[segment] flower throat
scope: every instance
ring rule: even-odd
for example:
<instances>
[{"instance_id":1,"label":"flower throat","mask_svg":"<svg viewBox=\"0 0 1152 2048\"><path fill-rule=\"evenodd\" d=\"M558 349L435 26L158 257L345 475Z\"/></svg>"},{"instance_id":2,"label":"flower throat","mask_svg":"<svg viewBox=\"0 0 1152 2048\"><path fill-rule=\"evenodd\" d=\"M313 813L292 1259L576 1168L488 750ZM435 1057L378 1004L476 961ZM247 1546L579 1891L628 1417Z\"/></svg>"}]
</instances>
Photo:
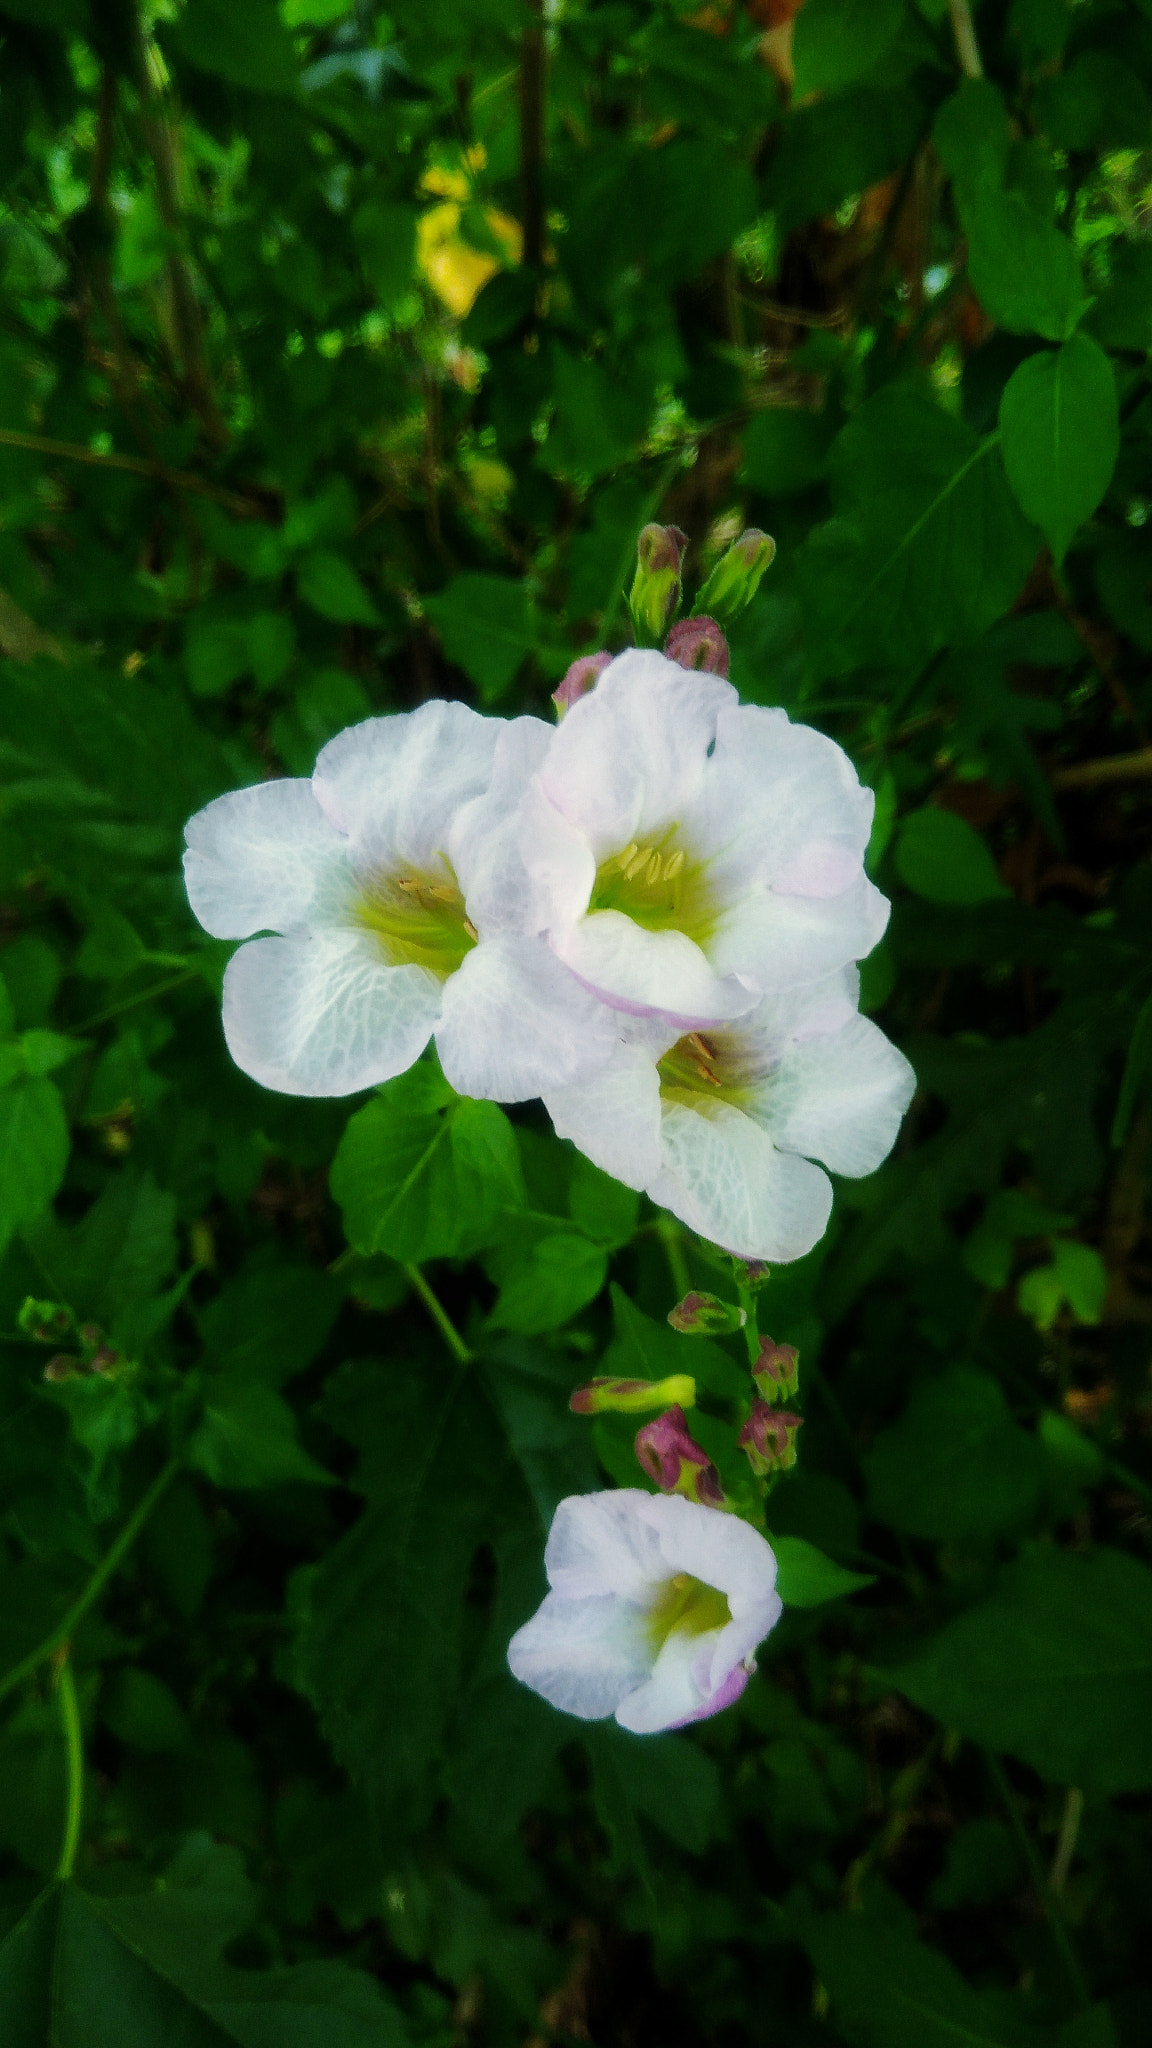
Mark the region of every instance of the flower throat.
<instances>
[{"instance_id":1,"label":"flower throat","mask_svg":"<svg viewBox=\"0 0 1152 2048\"><path fill-rule=\"evenodd\" d=\"M644 929L655 931L676 929L702 945L710 935L716 920L716 908L703 864L690 859L683 848L671 844L672 834L668 832L660 842L642 845L634 841L602 862L597 870L589 903L590 912L612 910L625 914Z\"/></svg>"},{"instance_id":2,"label":"flower throat","mask_svg":"<svg viewBox=\"0 0 1152 2048\"><path fill-rule=\"evenodd\" d=\"M410 874L376 876L365 889L355 909L356 922L375 936L390 966L415 965L447 980L477 942L477 932L466 914L463 897L455 881Z\"/></svg>"}]
</instances>

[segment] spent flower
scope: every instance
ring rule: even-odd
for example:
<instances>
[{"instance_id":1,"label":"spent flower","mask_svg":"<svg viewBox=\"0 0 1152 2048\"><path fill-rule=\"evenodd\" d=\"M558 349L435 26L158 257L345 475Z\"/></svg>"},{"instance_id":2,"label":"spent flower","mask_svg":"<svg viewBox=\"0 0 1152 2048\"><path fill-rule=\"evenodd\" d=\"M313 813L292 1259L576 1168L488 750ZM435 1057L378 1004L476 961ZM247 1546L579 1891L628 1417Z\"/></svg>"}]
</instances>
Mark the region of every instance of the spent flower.
<instances>
[{"instance_id":1,"label":"spent flower","mask_svg":"<svg viewBox=\"0 0 1152 2048\"><path fill-rule=\"evenodd\" d=\"M682 1409L674 1404L666 1412L641 1428L635 1438L635 1454L642 1468L664 1493L678 1494L713 1507L723 1507L724 1495L714 1463L690 1435Z\"/></svg>"}]
</instances>

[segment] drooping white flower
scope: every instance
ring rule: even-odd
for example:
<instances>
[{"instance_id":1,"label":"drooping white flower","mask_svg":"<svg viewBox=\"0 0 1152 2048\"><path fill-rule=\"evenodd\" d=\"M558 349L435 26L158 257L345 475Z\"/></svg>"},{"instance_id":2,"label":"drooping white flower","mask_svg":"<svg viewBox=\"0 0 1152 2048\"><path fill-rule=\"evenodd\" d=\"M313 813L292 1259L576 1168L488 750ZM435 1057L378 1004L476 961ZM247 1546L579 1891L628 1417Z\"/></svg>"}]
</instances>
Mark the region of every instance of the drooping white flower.
<instances>
[{"instance_id":1,"label":"drooping white flower","mask_svg":"<svg viewBox=\"0 0 1152 2048\"><path fill-rule=\"evenodd\" d=\"M637 1733L658 1732L708 1717L735 1701L745 1687L756 1647L780 1618L775 1556L763 1536L738 1517L675 1495L653 1496L637 1488L565 1498L553 1518L544 1558L550 1589L539 1610L512 1638L507 1656L513 1674L561 1710L589 1720L613 1716L621 1726Z\"/></svg>"},{"instance_id":2,"label":"drooping white flower","mask_svg":"<svg viewBox=\"0 0 1152 2048\"><path fill-rule=\"evenodd\" d=\"M593 1083L545 1092L545 1102L557 1131L612 1176L647 1193L698 1233L743 1258L786 1262L809 1251L827 1228L832 1188L818 1161L838 1174L856 1178L876 1170L890 1150L915 1086L914 1070L878 1028L857 1012L858 979L854 969L845 969L816 986L765 997L755 1010L731 1023L685 1034L650 1020L627 1020L614 1058Z\"/></svg>"},{"instance_id":3,"label":"drooping white flower","mask_svg":"<svg viewBox=\"0 0 1152 2048\"><path fill-rule=\"evenodd\" d=\"M763 995L818 981L869 952L884 931L889 907L862 869L874 805L843 751L821 732L791 722L782 710L740 705L735 690L718 675L687 670L656 652L632 650L614 660L590 692L572 704L550 742L521 808L521 846L554 950L602 1000L627 1015L661 1015L688 1031L750 1013Z\"/></svg>"},{"instance_id":4,"label":"drooping white flower","mask_svg":"<svg viewBox=\"0 0 1152 2048\"><path fill-rule=\"evenodd\" d=\"M612 1048L611 1021L525 920L508 911L531 892L508 821L522 792L521 763L534 767L551 731L538 721L485 719L460 703L433 701L410 713L374 718L341 733L321 751L312 779L277 779L222 796L195 815L186 829L185 878L192 910L215 937L246 939L224 975L223 1018L228 1046L239 1067L268 1087L299 1095L337 1097L377 1084L409 1068L434 1034L445 1076L460 1093L514 1102L588 1075Z\"/></svg>"}]
</instances>

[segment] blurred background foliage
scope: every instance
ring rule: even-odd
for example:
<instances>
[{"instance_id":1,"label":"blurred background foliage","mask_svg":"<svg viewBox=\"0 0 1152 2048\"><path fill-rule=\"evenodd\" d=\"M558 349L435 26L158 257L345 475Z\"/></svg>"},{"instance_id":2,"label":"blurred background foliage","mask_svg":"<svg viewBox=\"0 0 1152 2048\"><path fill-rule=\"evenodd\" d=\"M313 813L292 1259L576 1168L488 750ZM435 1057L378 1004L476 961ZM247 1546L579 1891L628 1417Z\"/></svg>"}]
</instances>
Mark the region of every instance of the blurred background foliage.
<instances>
[{"instance_id":1,"label":"blurred background foliage","mask_svg":"<svg viewBox=\"0 0 1152 2048\"><path fill-rule=\"evenodd\" d=\"M546 0L145 0L0 0L0 1568L0 2031L11 2048L290 2048L529 2043L1145 2048L1152 1857L1152 1255L1146 1209L1152 1110L1152 551L1152 4L1135 0ZM621 644L637 528L658 515L688 532L693 584L746 523L774 532L778 561L732 640L739 689L832 732L877 792L872 870L895 904L862 998L913 1059L921 1087L894 1158L867 1182L843 1184L825 1243L768 1284L761 1323L801 1348L808 1421L770 1520L868 1580L852 1597L786 1614L740 1707L693 1732L640 1740L559 1717L506 1676L503 1646L540 1595L542 1531L559 1496L637 1473L624 1431L569 1416L568 1391L593 1371L697 1371L716 1433L737 1355L674 1335L663 1319L687 1281L718 1285L702 1250L552 1139L540 1113L456 1103L427 1063L362 1105L269 1096L230 1067L219 1032L221 948L198 935L178 881L180 826L212 794L272 774L302 774L338 728L438 693L538 713L575 653Z\"/></svg>"}]
</instances>

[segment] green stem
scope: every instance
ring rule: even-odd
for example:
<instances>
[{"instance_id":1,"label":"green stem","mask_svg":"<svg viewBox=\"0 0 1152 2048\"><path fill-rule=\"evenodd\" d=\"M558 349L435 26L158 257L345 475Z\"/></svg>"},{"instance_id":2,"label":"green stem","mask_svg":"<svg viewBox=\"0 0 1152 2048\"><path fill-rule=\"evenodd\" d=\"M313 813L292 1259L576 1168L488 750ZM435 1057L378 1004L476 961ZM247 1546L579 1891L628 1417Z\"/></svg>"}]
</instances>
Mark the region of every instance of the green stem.
<instances>
[{"instance_id":1,"label":"green stem","mask_svg":"<svg viewBox=\"0 0 1152 2048\"><path fill-rule=\"evenodd\" d=\"M759 1356L759 1335L755 1294L750 1290L738 1285L737 1292L739 1305L745 1312L744 1334L750 1366L755 1367Z\"/></svg>"},{"instance_id":2,"label":"green stem","mask_svg":"<svg viewBox=\"0 0 1152 2048\"><path fill-rule=\"evenodd\" d=\"M137 1538L163 1493L180 1468L180 1460L173 1456L159 1472L88 1581L84 1589L56 1627L40 1644L0 1679L0 1701L36 1672L41 1663L71 1639L80 1623L96 1602Z\"/></svg>"},{"instance_id":3,"label":"green stem","mask_svg":"<svg viewBox=\"0 0 1152 2048\"><path fill-rule=\"evenodd\" d=\"M671 1216L662 1213L658 1221L659 1234L664 1245L672 1281L678 1300L682 1300L691 1290L691 1278L683 1246L682 1233L679 1226Z\"/></svg>"},{"instance_id":4,"label":"green stem","mask_svg":"<svg viewBox=\"0 0 1152 2048\"><path fill-rule=\"evenodd\" d=\"M1123 1464L1111 1458L1105 1460L1105 1468L1109 1474L1117 1480L1146 1506L1152 1507L1152 1488Z\"/></svg>"},{"instance_id":5,"label":"green stem","mask_svg":"<svg viewBox=\"0 0 1152 2048\"><path fill-rule=\"evenodd\" d=\"M199 969L190 969L150 987L139 994L99 1012L78 1024L69 1026L70 1032L80 1035L114 1018L174 989L199 978Z\"/></svg>"},{"instance_id":6,"label":"green stem","mask_svg":"<svg viewBox=\"0 0 1152 2048\"><path fill-rule=\"evenodd\" d=\"M63 1837L55 1877L63 1883L72 1877L81 1838L84 1784L84 1750L76 1686L69 1653L65 1646L58 1668L57 1691L66 1757L66 1805Z\"/></svg>"},{"instance_id":7,"label":"green stem","mask_svg":"<svg viewBox=\"0 0 1152 2048\"><path fill-rule=\"evenodd\" d=\"M461 1365L470 1364L473 1355L418 1266L406 1264L403 1269L444 1338L450 1350Z\"/></svg>"},{"instance_id":8,"label":"green stem","mask_svg":"<svg viewBox=\"0 0 1152 2048\"><path fill-rule=\"evenodd\" d=\"M1035 1845L1025 1825L1014 1793L1000 1758L987 1748L984 1752L986 1764L1033 1882L1076 2003L1086 2011L1092 2004L1091 1995L1081 1964L1061 1915L1060 1907Z\"/></svg>"}]
</instances>

